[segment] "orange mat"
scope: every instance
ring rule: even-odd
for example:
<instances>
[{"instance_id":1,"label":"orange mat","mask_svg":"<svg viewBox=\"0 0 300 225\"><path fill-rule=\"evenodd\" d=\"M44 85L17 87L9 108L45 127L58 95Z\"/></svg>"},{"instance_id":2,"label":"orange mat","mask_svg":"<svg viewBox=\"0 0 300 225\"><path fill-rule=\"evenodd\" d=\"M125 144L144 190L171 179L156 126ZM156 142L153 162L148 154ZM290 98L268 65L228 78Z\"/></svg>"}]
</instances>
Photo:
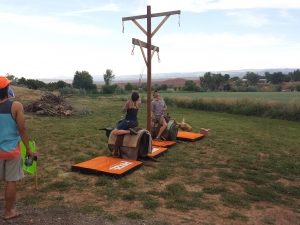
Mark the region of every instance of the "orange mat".
<instances>
[{"instance_id":1,"label":"orange mat","mask_svg":"<svg viewBox=\"0 0 300 225\"><path fill-rule=\"evenodd\" d=\"M204 134L191 132L179 131L178 131L177 135L177 139L185 141L195 141L200 139L204 137Z\"/></svg>"},{"instance_id":2,"label":"orange mat","mask_svg":"<svg viewBox=\"0 0 300 225\"><path fill-rule=\"evenodd\" d=\"M152 153L150 153L149 152L148 157L155 157L167 151L168 149L166 148L153 146L152 149Z\"/></svg>"},{"instance_id":3,"label":"orange mat","mask_svg":"<svg viewBox=\"0 0 300 225\"><path fill-rule=\"evenodd\" d=\"M166 141L156 140L152 140L152 146L161 147L168 147L172 146L176 144L176 142L172 141Z\"/></svg>"},{"instance_id":4,"label":"orange mat","mask_svg":"<svg viewBox=\"0 0 300 225\"><path fill-rule=\"evenodd\" d=\"M142 162L133 160L125 159L110 157L101 156L72 166L72 171L77 171L85 173L98 174L103 173L113 175L123 175L131 170L140 166L141 166Z\"/></svg>"}]
</instances>

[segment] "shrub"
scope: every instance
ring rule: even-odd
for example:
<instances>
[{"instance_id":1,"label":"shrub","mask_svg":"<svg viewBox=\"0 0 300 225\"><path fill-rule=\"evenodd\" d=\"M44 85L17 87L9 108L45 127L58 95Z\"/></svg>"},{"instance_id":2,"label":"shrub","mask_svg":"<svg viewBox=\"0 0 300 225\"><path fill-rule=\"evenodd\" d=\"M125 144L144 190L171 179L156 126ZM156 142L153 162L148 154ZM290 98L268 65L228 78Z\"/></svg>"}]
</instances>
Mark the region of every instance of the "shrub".
<instances>
[{"instance_id":1,"label":"shrub","mask_svg":"<svg viewBox=\"0 0 300 225\"><path fill-rule=\"evenodd\" d=\"M281 85L273 85L272 89L273 87L273 91L278 92L280 92L282 90Z\"/></svg>"},{"instance_id":2,"label":"shrub","mask_svg":"<svg viewBox=\"0 0 300 225\"><path fill-rule=\"evenodd\" d=\"M116 90L118 86L116 85L103 85L102 88L102 93L107 94L113 94Z\"/></svg>"},{"instance_id":3,"label":"shrub","mask_svg":"<svg viewBox=\"0 0 300 225\"><path fill-rule=\"evenodd\" d=\"M69 94L78 95L86 95L86 90L84 89L78 89L69 87L65 87L58 90L59 91L61 95L71 95Z\"/></svg>"}]
</instances>

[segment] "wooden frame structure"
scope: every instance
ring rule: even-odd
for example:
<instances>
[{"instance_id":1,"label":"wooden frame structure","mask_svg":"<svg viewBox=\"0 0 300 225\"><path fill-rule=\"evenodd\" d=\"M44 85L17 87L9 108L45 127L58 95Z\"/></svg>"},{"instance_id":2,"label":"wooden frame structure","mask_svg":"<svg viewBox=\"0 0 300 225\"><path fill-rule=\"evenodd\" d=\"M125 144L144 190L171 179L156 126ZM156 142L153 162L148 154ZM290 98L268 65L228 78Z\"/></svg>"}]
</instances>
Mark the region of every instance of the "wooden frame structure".
<instances>
[{"instance_id":1,"label":"wooden frame structure","mask_svg":"<svg viewBox=\"0 0 300 225\"><path fill-rule=\"evenodd\" d=\"M135 45L139 45L143 55L143 57L147 67L147 130L151 132L151 65L151 60L153 55L155 51L159 53L159 48L155 46L152 45L151 40L152 38L161 27L171 15L180 14L180 10L165 12L151 14L151 6L147 6L147 13L146 15L142 15L127 17L123 17L122 22L131 20L147 37L147 43L141 41L137 39L132 38L132 43ZM161 16L165 16L164 18L152 32L152 26L151 21L152 17L159 17ZM147 30L144 29L138 22L139 19L147 19ZM147 58L143 50L143 48L147 48Z\"/></svg>"}]
</instances>

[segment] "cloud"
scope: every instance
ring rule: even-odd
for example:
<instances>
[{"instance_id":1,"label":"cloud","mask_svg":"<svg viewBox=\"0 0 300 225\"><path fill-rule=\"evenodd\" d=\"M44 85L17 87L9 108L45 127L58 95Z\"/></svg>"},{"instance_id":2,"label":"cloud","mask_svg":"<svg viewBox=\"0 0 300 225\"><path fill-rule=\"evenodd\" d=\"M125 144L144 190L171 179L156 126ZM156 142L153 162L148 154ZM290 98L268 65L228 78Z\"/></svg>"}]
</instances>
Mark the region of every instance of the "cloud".
<instances>
[{"instance_id":1,"label":"cloud","mask_svg":"<svg viewBox=\"0 0 300 225\"><path fill-rule=\"evenodd\" d=\"M267 16L263 14L259 14L254 12L242 10L243 11L240 11L228 12L227 15L235 18L235 21L240 24L246 26L248 26L256 28L262 27L270 23L270 21L267 17Z\"/></svg>"},{"instance_id":2,"label":"cloud","mask_svg":"<svg viewBox=\"0 0 300 225\"><path fill-rule=\"evenodd\" d=\"M240 35L229 33L216 33L212 34L202 33L191 33L187 34L176 34L161 35L157 44L160 48L160 53L161 63L156 63L156 60L153 61L153 73L160 72L180 72L209 71L223 70L242 69L270 68L289 67L297 67L299 63L295 60L300 57L300 46L292 43L287 43L284 37L251 33Z\"/></svg>"},{"instance_id":3,"label":"cloud","mask_svg":"<svg viewBox=\"0 0 300 225\"><path fill-rule=\"evenodd\" d=\"M2 23L6 26L9 24L16 25L22 27L31 28L39 32L43 31L43 32L63 34L67 35L71 35L82 36L80 35L104 36L108 35L112 32L108 29L102 28L87 24L83 24L68 22L55 17L45 16L39 16L23 15L11 13L0 13L0 24Z\"/></svg>"},{"instance_id":4,"label":"cloud","mask_svg":"<svg viewBox=\"0 0 300 225\"><path fill-rule=\"evenodd\" d=\"M99 6L95 6L91 8L82 9L80 10L68 11L58 14L61 16L76 16L84 14L99 12L117 12L121 11L120 6L114 3L110 3L105 5Z\"/></svg>"},{"instance_id":5,"label":"cloud","mask_svg":"<svg viewBox=\"0 0 300 225\"><path fill-rule=\"evenodd\" d=\"M158 11L163 11L178 10L194 12L203 12L209 10L224 10L245 9L300 9L300 0L184 0L186 1L178 0L163 0L165 1L157 0L147 0L147 4L152 6L153 10Z\"/></svg>"},{"instance_id":6,"label":"cloud","mask_svg":"<svg viewBox=\"0 0 300 225\"><path fill-rule=\"evenodd\" d=\"M165 35L161 34L154 44L160 47L160 56L161 62L159 64L155 53L152 60L152 70L153 74L167 72L185 72L208 71L240 69L248 69L271 68L288 67L292 68L299 67L300 49L300 44L288 43L283 37L251 33L241 35L237 35L232 33L214 33L210 34L197 32L184 34L172 33ZM107 68L111 69L119 76L127 74L138 74L143 72L146 78L146 70L142 55L139 48L136 48L134 56L130 55L131 49L131 45L126 43L120 47L115 48L111 45L101 46L87 45L80 45L75 47L64 43L41 42L21 43L17 43L12 40L7 42L0 47L5 54L0 55L3 73L9 72L18 76L35 77L50 77L62 75L72 77L76 70L87 70L93 75L101 75L96 79L100 79Z\"/></svg>"}]
</instances>

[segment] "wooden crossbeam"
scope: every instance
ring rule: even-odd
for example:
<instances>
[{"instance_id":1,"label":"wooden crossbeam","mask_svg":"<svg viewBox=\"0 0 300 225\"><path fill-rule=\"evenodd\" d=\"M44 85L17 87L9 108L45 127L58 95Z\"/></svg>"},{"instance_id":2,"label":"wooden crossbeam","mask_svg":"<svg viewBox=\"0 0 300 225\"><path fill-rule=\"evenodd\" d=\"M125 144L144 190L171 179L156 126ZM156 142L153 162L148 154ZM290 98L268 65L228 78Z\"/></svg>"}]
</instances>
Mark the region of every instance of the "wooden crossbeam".
<instances>
[{"instance_id":1,"label":"wooden crossbeam","mask_svg":"<svg viewBox=\"0 0 300 225\"><path fill-rule=\"evenodd\" d=\"M132 38L132 44L137 45L140 47L143 57L144 60L147 67L148 67L148 61L144 52L143 48L147 48L148 50L148 44L138 39ZM157 54L159 51L159 47L157 47L153 45L152 44L150 48L152 51L151 56L151 60L154 54L156 50Z\"/></svg>"},{"instance_id":2,"label":"wooden crossbeam","mask_svg":"<svg viewBox=\"0 0 300 225\"><path fill-rule=\"evenodd\" d=\"M175 10L177 11L172 11L157 13L151 14L151 17L169 16L177 14L179 14L182 12L179 10ZM139 19L143 19L147 18L147 15L137 15L139 16L124 17L123 16L122 21L135 20Z\"/></svg>"},{"instance_id":3,"label":"wooden crossbeam","mask_svg":"<svg viewBox=\"0 0 300 225\"><path fill-rule=\"evenodd\" d=\"M155 29L151 34L151 37L155 36L154 35L160 28L170 16L171 15L169 15L165 16L165 17Z\"/></svg>"},{"instance_id":4,"label":"wooden crossbeam","mask_svg":"<svg viewBox=\"0 0 300 225\"><path fill-rule=\"evenodd\" d=\"M142 41L138 39L132 38L132 44L137 45L141 45L142 47L147 48L148 46L148 44L147 43ZM151 50L153 50L159 52L159 47L152 45L151 44L151 48L150 46Z\"/></svg>"},{"instance_id":5,"label":"wooden crossbeam","mask_svg":"<svg viewBox=\"0 0 300 225\"><path fill-rule=\"evenodd\" d=\"M147 35L147 31L134 19L132 20L134 24L135 23L140 30L146 35Z\"/></svg>"}]
</instances>

